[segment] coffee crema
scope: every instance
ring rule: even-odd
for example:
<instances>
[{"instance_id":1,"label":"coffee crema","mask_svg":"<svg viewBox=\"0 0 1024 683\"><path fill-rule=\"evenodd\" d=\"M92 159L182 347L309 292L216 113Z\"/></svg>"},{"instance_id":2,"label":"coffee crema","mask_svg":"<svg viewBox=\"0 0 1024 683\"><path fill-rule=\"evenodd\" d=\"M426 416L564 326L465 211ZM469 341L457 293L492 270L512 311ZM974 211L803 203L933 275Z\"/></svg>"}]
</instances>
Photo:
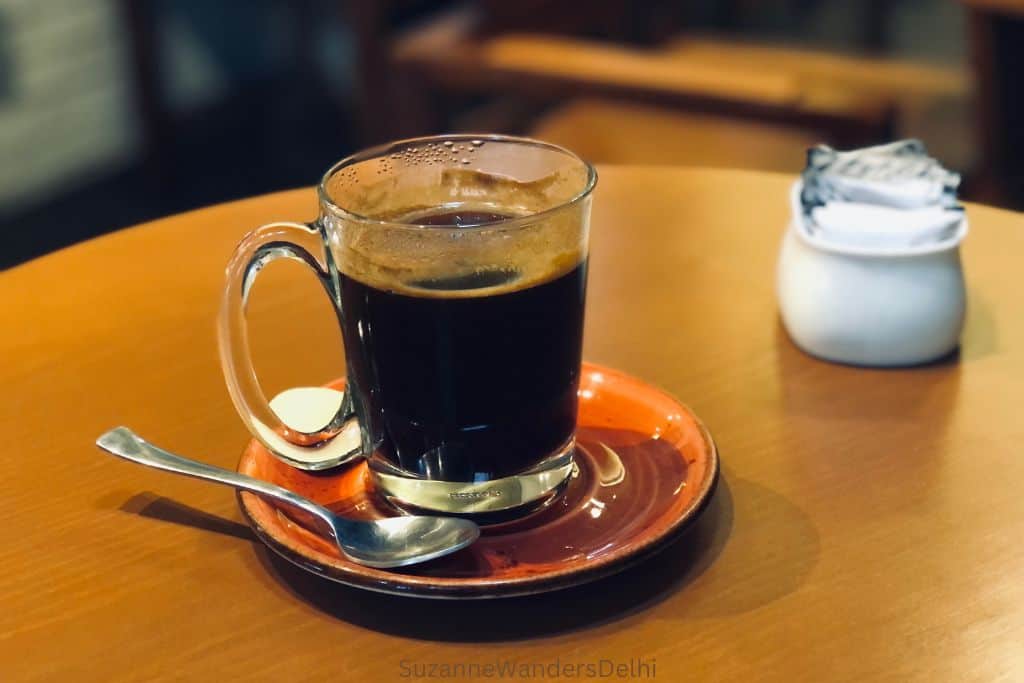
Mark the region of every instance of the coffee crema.
<instances>
[{"instance_id":1,"label":"coffee crema","mask_svg":"<svg viewBox=\"0 0 1024 683\"><path fill-rule=\"evenodd\" d=\"M448 297L479 296L483 287L491 287L490 294L538 285L573 270L586 255L585 207L579 204L548 213L555 198L568 194L572 174L558 172L530 181L464 169L448 169L440 174L440 185L384 180L362 183L360 193L343 194L341 187L334 188L339 200L346 198L352 211L366 218L337 218L329 247L340 271L378 289L428 295L429 283L453 282L442 288Z\"/></svg>"}]
</instances>

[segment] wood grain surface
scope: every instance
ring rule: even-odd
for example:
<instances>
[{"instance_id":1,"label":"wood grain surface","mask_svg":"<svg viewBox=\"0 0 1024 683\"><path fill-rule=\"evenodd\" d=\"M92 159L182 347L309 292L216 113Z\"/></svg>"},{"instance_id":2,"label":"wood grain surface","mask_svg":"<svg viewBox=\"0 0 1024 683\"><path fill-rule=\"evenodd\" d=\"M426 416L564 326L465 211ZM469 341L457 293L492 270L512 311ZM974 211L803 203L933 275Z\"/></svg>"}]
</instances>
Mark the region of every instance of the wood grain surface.
<instances>
[{"instance_id":1,"label":"wood grain surface","mask_svg":"<svg viewBox=\"0 0 1024 683\"><path fill-rule=\"evenodd\" d=\"M482 603L428 602L378 595L323 582L271 556L245 527L230 490L118 462L92 446L99 432L122 422L169 449L232 468L248 438L222 387L212 326L225 263L241 234L263 221L312 218L316 196L305 189L222 205L122 231L39 259L0 275L0 425L7 436L0 466L0 680L374 681L415 680L433 664L486 675L486 665L633 664L638 681L983 681L1024 679L1024 456L1024 299L1021 295L1024 218L974 205L964 255L971 309L961 352L943 362L908 370L867 370L822 363L797 351L778 324L774 293L774 263L787 212L786 176L696 169L604 167L596 196L585 356L659 384L691 405L717 438L724 464L723 481L708 511L686 537L654 560L592 585L541 596ZM251 315L255 357L267 391L325 381L341 373L340 335L318 284L296 264L274 264L255 286Z\"/></svg>"}]
</instances>

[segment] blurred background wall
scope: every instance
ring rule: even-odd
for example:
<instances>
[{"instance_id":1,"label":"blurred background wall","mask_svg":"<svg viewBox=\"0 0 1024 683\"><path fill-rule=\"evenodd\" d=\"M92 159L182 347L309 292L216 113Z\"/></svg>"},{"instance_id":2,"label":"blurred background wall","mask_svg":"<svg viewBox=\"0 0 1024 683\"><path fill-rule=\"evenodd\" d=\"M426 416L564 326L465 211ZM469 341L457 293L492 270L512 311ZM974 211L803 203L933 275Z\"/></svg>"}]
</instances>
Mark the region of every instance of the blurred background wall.
<instances>
[{"instance_id":1,"label":"blurred background wall","mask_svg":"<svg viewBox=\"0 0 1024 683\"><path fill-rule=\"evenodd\" d=\"M1020 203L1019 179L1005 150L1020 142L1011 77L1019 63L1023 3L1014 0L962 3L951 0L596 0L586 3L557 0L452 2L421 0L0 0L0 234L4 240L0 268L130 224L207 204L316 182L326 166L358 148L395 137L458 130L482 130L536 135L572 147L595 162L693 164L799 172L805 147L820 140L849 147L904 136L920 136L941 161L965 173L967 195L1010 206Z\"/></svg>"}]
</instances>

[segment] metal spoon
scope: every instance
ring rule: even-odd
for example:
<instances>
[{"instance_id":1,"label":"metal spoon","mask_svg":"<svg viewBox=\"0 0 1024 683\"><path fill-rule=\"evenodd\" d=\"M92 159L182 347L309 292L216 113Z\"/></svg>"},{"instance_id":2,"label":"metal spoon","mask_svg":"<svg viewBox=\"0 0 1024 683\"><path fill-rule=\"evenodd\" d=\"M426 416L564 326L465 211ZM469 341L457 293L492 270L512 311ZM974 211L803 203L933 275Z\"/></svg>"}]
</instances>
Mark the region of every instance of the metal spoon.
<instances>
[{"instance_id":1,"label":"metal spoon","mask_svg":"<svg viewBox=\"0 0 1024 683\"><path fill-rule=\"evenodd\" d=\"M146 442L126 427L117 427L99 437L95 445L114 455L146 466L227 485L280 501L306 513L335 540L342 553L354 562L375 568L393 568L422 562L449 554L469 545L479 537L479 527L471 521L457 518L432 516L403 516L370 521L353 520L337 516L327 509L282 487L235 472L178 456Z\"/></svg>"}]
</instances>

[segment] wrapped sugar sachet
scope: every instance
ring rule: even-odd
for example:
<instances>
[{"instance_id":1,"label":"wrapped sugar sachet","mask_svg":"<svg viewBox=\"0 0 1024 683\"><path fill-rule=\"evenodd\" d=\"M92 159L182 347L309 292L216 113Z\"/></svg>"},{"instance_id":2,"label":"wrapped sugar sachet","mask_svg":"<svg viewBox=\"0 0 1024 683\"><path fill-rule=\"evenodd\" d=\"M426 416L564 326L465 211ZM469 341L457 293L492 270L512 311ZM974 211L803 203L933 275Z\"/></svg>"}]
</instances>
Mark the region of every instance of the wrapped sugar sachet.
<instances>
[{"instance_id":1,"label":"wrapped sugar sachet","mask_svg":"<svg viewBox=\"0 0 1024 683\"><path fill-rule=\"evenodd\" d=\"M843 246L897 249L939 243L955 237L963 219L963 211L957 201L957 190L961 176L944 168L929 155L922 141L911 139L842 153L822 144L809 150L807 165L802 174L802 189L800 197L804 229L821 240Z\"/></svg>"}]
</instances>

